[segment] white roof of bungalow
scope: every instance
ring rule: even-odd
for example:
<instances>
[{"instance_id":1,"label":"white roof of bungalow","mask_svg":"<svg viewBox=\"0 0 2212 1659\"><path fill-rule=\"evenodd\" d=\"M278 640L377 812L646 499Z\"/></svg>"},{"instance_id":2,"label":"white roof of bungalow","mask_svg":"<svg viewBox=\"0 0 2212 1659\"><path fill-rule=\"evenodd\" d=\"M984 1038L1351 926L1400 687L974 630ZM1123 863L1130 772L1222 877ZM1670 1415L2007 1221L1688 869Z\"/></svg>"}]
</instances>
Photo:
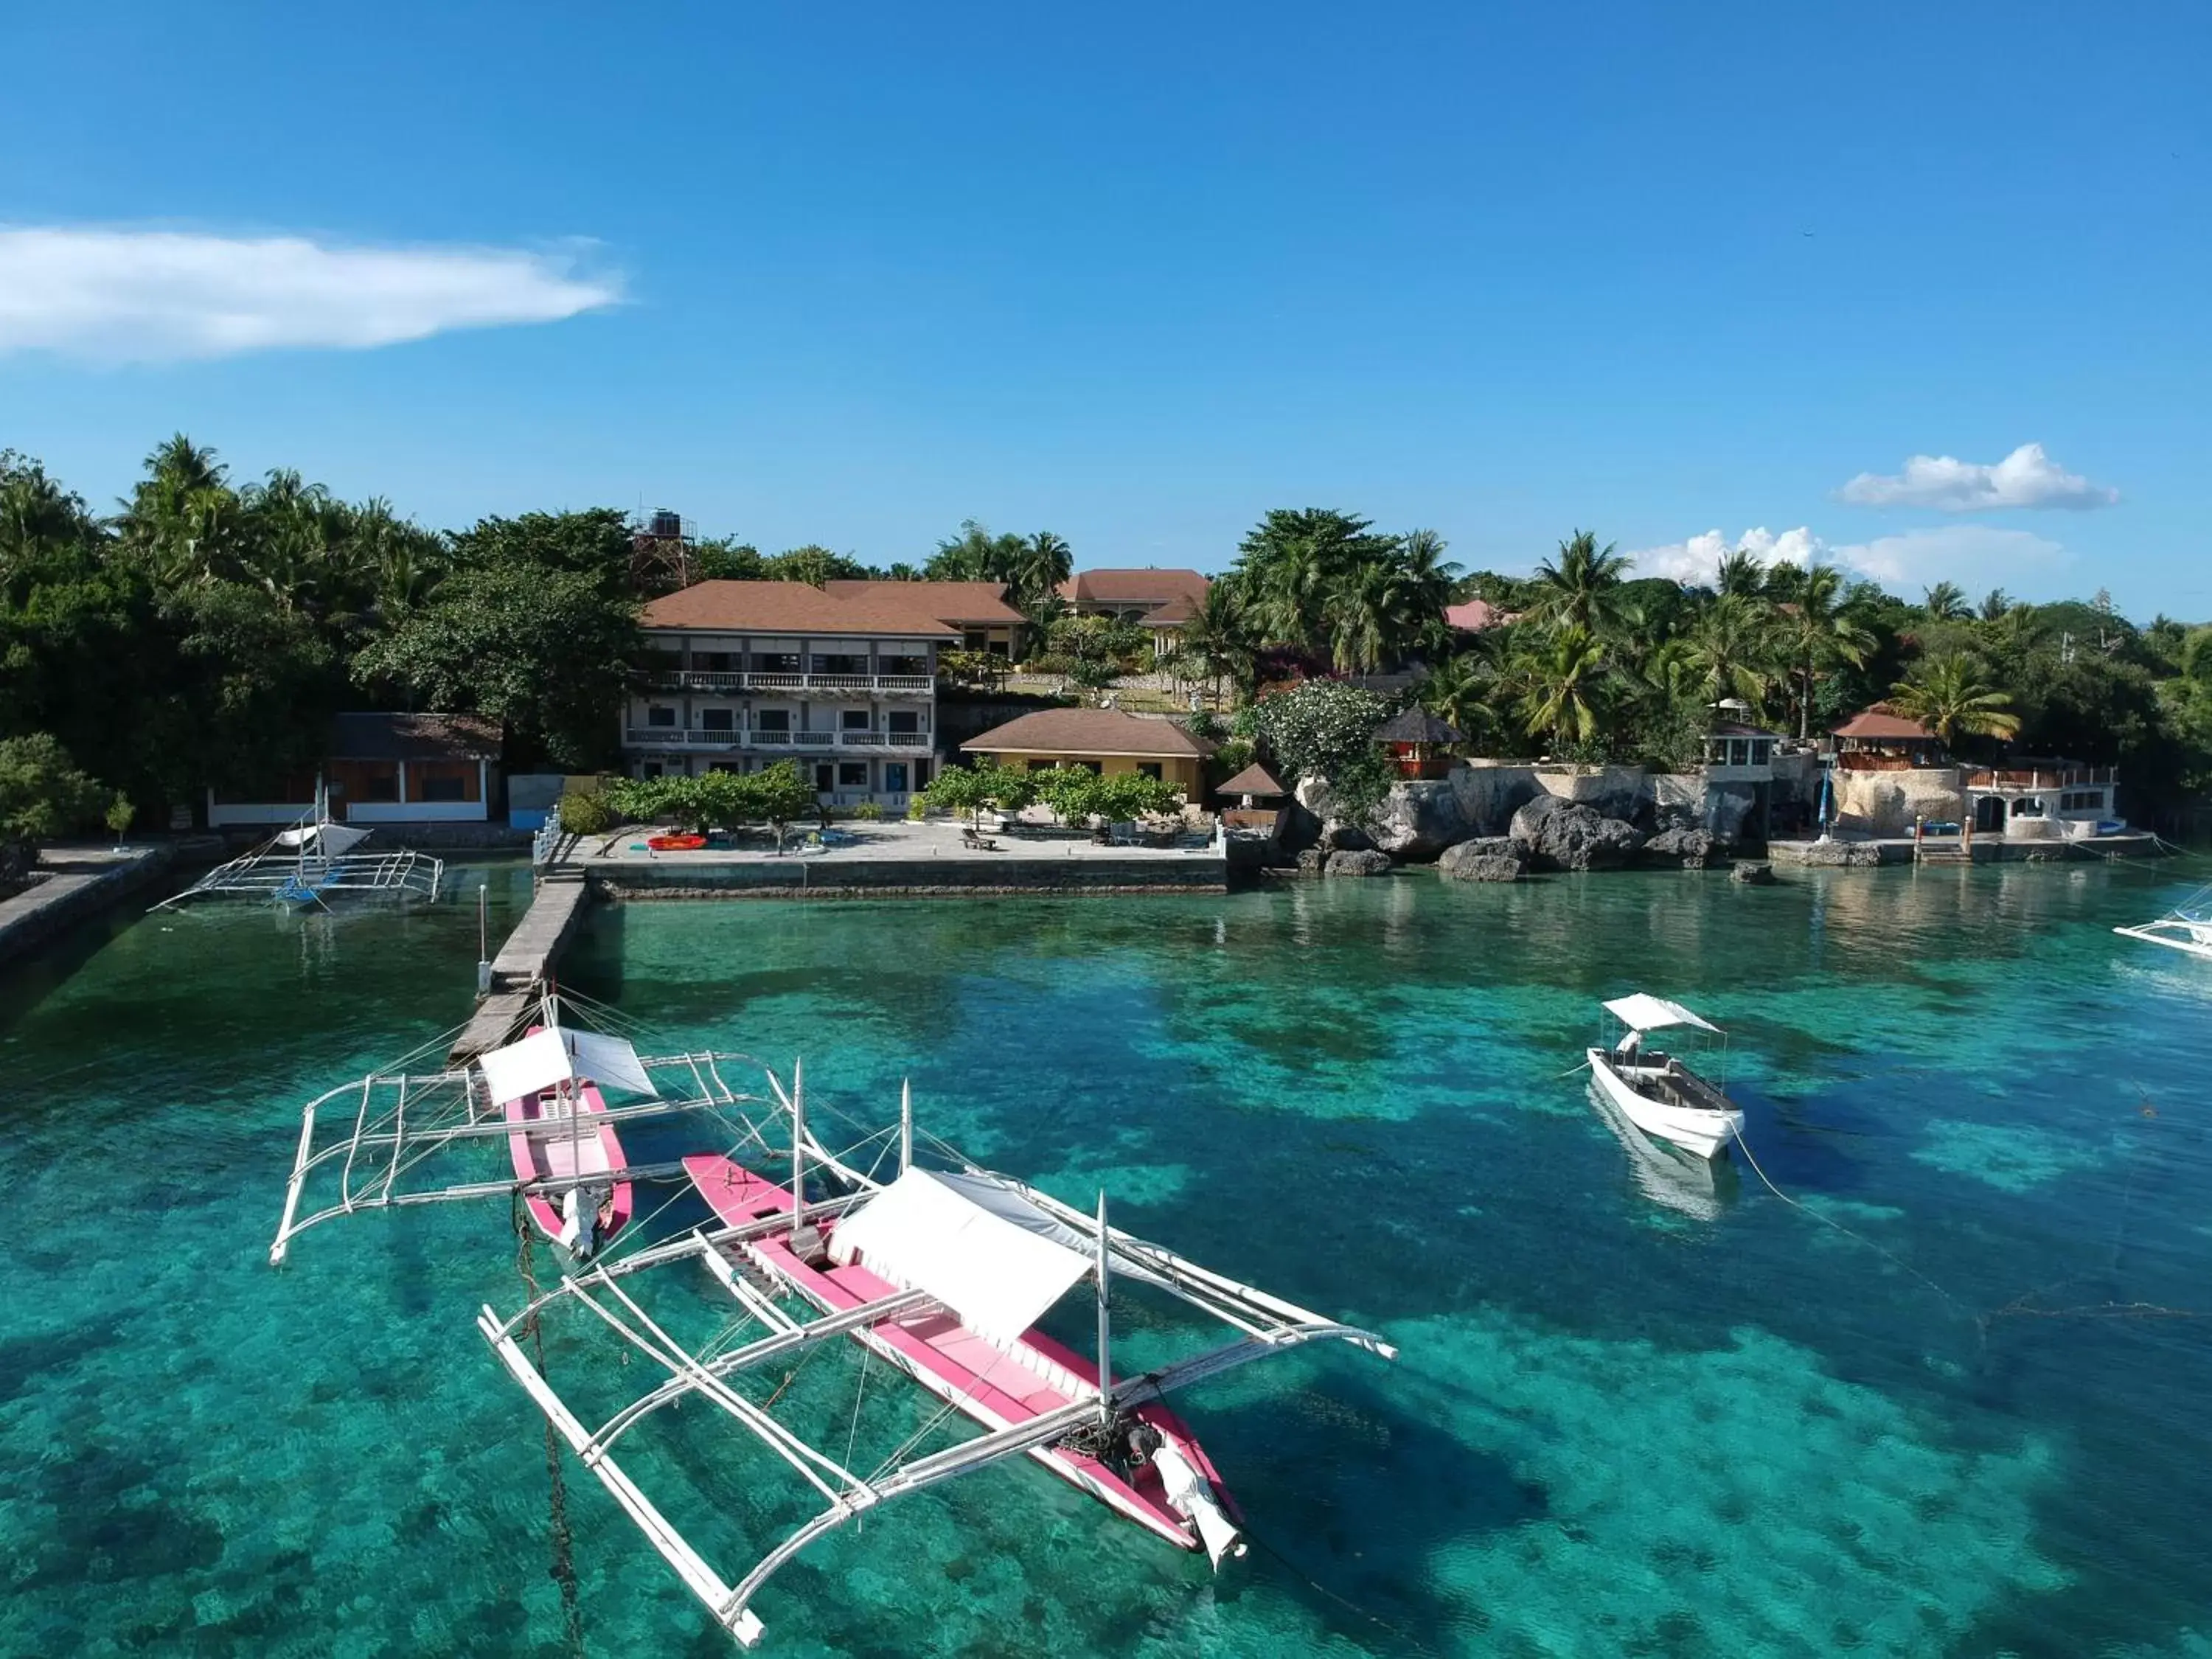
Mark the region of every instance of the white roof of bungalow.
<instances>
[{"instance_id":1,"label":"white roof of bungalow","mask_svg":"<svg viewBox=\"0 0 2212 1659\"><path fill-rule=\"evenodd\" d=\"M1606 1009L1626 1025L1638 1031L1649 1031L1676 1026L1686 1026L1717 1033L1722 1030L1676 1002L1641 992L1604 1004Z\"/></svg>"}]
</instances>

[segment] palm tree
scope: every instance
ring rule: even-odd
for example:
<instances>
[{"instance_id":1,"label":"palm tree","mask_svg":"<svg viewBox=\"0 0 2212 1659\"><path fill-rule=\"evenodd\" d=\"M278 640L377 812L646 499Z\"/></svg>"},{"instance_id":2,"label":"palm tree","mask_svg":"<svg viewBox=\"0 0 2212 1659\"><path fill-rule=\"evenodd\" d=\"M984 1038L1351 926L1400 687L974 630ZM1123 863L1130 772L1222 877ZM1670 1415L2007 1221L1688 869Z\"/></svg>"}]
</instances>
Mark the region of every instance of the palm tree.
<instances>
[{"instance_id":1,"label":"palm tree","mask_svg":"<svg viewBox=\"0 0 2212 1659\"><path fill-rule=\"evenodd\" d=\"M1630 561L1615 551L1613 544L1599 548L1592 533L1579 531L1560 544L1556 557L1540 565L1534 579L1535 591L1529 619L1558 630L1577 628L1591 633L1601 632L1618 618L1619 589Z\"/></svg>"},{"instance_id":2,"label":"palm tree","mask_svg":"<svg viewBox=\"0 0 2212 1659\"><path fill-rule=\"evenodd\" d=\"M1930 619L1940 622L1966 619L1972 615L1963 590L1954 583L1944 580L1925 589L1922 610Z\"/></svg>"},{"instance_id":3,"label":"palm tree","mask_svg":"<svg viewBox=\"0 0 2212 1659\"><path fill-rule=\"evenodd\" d=\"M1740 549L1723 556L1716 572L1715 592L1723 599L1733 596L1754 597L1762 592L1766 578L1765 568L1753 552Z\"/></svg>"},{"instance_id":4,"label":"palm tree","mask_svg":"<svg viewBox=\"0 0 2212 1659\"><path fill-rule=\"evenodd\" d=\"M1980 603L1979 612L1981 619L1986 622L1995 622L2002 618L2014 607L2012 599L1999 586L1991 590Z\"/></svg>"},{"instance_id":5,"label":"palm tree","mask_svg":"<svg viewBox=\"0 0 2212 1659\"><path fill-rule=\"evenodd\" d=\"M2019 732L2021 719L2008 711L2012 699L1986 681L1980 661L1962 651L1922 658L1893 689L1888 704L1898 714L1919 722L1948 745L1958 734L2008 738Z\"/></svg>"},{"instance_id":6,"label":"palm tree","mask_svg":"<svg viewBox=\"0 0 2212 1659\"><path fill-rule=\"evenodd\" d=\"M1557 628L1522 665L1528 684L1520 705L1526 732L1532 736L1550 735L1559 744L1589 741L1598 734L1607 667L1604 647L1587 626L1569 622Z\"/></svg>"},{"instance_id":7,"label":"palm tree","mask_svg":"<svg viewBox=\"0 0 2212 1659\"><path fill-rule=\"evenodd\" d=\"M1471 650L1443 661L1422 680L1419 691L1419 705L1472 738L1495 722L1489 697L1494 688L1492 668L1480 651Z\"/></svg>"},{"instance_id":8,"label":"palm tree","mask_svg":"<svg viewBox=\"0 0 2212 1659\"><path fill-rule=\"evenodd\" d=\"M1755 600L1740 592L1725 592L1704 610L1685 642L1683 659L1701 702L1711 704L1730 697L1741 699L1756 709L1762 705L1771 683L1765 668L1772 655L1771 621Z\"/></svg>"},{"instance_id":9,"label":"palm tree","mask_svg":"<svg viewBox=\"0 0 2212 1659\"><path fill-rule=\"evenodd\" d=\"M1256 653L1240 606L1237 584L1225 580L1213 582L1182 628L1182 651L1203 665L1204 673L1212 680L1218 696L1224 680L1248 689L1255 672Z\"/></svg>"},{"instance_id":10,"label":"palm tree","mask_svg":"<svg viewBox=\"0 0 2212 1659\"><path fill-rule=\"evenodd\" d=\"M1072 550L1066 541L1049 532L1039 532L1018 542L1020 550L1013 563L1013 572L1010 585L1018 608L1055 592L1073 574Z\"/></svg>"},{"instance_id":11,"label":"palm tree","mask_svg":"<svg viewBox=\"0 0 2212 1659\"><path fill-rule=\"evenodd\" d=\"M1795 599L1783 611L1780 624L1781 641L1799 685L1799 738L1808 738L1815 683L1838 662L1859 665L1875 642L1872 635L1845 609L1842 573L1832 565L1805 568Z\"/></svg>"}]
</instances>

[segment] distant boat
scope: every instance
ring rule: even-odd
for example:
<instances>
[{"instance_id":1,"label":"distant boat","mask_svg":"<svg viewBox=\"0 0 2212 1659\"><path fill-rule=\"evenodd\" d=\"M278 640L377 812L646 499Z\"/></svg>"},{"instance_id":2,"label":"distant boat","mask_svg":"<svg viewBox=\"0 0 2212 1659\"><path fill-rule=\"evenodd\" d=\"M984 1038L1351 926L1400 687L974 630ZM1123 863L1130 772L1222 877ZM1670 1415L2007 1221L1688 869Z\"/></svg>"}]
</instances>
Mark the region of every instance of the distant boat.
<instances>
[{"instance_id":1,"label":"distant boat","mask_svg":"<svg viewBox=\"0 0 2212 1659\"><path fill-rule=\"evenodd\" d=\"M625 1038L549 1024L534 1025L521 1041L481 1055L477 1062L490 1098L514 1129L508 1138L511 1159L530 1215L542 1234L580 1259L588 1259L622 1230L634 1214L634 1190L622 1145L607 1113L600 1084L649 1097L656 1091L633 1047Z\"/></svg>"},{"instance_id":2,"label":"distant boat","mask_svg":"<svg viewBox=\"0 0 2212 1659\"><path fill-rule=\"evenodd\" d=\"M1707 1159L1716 1158L1741 1131L1745 1117L1720 1088L1697 1075L1680 1058L1644 1044L1649 1033L1683 1028L1723 1037L1722 1030L1677 1003L1639 992L1602 1006L1626 1034L1608 1047L1593 1047L1586 1051L1595 1086L1636 1127Z\"/></svg>"}]
</instances>

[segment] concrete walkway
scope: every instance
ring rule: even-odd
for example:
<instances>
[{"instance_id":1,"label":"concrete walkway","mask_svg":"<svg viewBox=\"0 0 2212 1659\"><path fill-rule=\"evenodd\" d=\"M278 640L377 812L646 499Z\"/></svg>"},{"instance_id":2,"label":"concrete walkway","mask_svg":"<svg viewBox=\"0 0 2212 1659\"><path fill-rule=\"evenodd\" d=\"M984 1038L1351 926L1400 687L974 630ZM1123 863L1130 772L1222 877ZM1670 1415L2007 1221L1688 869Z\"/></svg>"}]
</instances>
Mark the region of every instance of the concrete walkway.
<instances>
[{"instance_id":1,"label":"concrete walkway","mask_svg":"<svg viewBox=\"0 0 2212 1659\"><path fill-rule=\"evenodd\" d=\"M125 847L88 846L49 848L42 851L38 866L46 878L0 903L0 964L10 962L64 930L153 884L174 860L175 848L167 842Z\"/></svg>"},{"instance_id":2,"label":"concrete walkway","mask_svg":"<svg viewBox=\"0 0 2212 1659\"><path fill-rule=\"evenodd\" d=\"M589 902L589 890L577 872L556 870L539 884L533 902L500 950L492 964L491 990L450 1051L449 1064L461 1065L488 1049L499 1046L526 1017L562 949L572 936Z\"/></svg>"}]
</instances>

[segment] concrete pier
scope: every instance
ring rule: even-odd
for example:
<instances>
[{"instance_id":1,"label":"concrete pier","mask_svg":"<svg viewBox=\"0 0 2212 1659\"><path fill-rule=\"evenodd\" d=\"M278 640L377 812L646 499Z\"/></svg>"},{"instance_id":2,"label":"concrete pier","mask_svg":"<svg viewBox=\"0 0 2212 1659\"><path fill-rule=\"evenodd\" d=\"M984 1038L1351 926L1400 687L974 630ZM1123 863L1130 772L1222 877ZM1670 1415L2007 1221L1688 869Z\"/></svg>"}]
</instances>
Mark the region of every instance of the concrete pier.
<instances>
[{"instance_id":1,"label":"concrete pier","mask_svg":"<svg viewBox=\"0 0 2212 1659\"><path fill-rule=\"evenodd\" d=\"M159 880L178 859L177 843L165 842L123 848L81 846L46 848L39 860L42 878L20 894L0 901L0 965L19 958L70 927L141 893Z\"/></svg>"},{"instance_id":2,"label":"concrete pier","mask_svg":"<svg viewBox=\"0 0 2212 1659\"><path fill-rule=\"evenodd\" d=\"M492 963L491 988L449 1052L449 1064L462 1065L488 1049L500 1046L527 1016L563 948L574 934L591 897L580 871L556 868L538 884L533 902L499 951Z\"/></svg>"}]
</instances>

